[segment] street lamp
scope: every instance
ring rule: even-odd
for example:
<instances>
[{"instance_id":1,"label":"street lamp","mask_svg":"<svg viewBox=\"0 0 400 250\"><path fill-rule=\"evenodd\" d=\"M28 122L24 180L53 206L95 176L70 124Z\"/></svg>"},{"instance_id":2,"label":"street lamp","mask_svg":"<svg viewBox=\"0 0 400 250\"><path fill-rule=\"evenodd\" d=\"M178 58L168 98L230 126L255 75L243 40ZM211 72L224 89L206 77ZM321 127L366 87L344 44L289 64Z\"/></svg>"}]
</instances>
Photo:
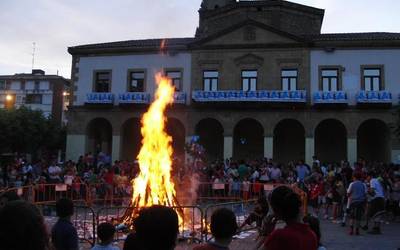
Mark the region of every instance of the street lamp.
<instances>
[{"instance_id":1,"label":"street lamp","mask_svg":"<svg viewBox=\"0 0 400 250\"><path fill-rule=\"evenodd\" d=\"M9 94L6 95L6 100L7 102L11 102L13 100L13 96Z\"/></svg>"},{"instance_id":2,"label":"street lamp","mask_svg":"<svg viewBox=\"0 0 400 250\"><path fill-rule=\"evenodd\" d=\"M10 94L7 94L5 97L5 108L10 109L14 106L14 96Z\"/></svg>"}]
</instances>

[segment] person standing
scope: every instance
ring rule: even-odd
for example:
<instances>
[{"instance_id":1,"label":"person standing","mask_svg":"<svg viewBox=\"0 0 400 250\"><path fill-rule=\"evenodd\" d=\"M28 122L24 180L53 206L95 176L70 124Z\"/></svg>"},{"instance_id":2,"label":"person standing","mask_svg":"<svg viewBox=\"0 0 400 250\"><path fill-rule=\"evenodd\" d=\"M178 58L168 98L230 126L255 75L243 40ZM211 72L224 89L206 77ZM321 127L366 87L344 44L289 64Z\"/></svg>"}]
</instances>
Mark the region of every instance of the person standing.
<instances>
[{"instance_id":1,"label":"person standing","mask_svg":"<svg viewBox=\"0 0 400 250\"><path fill-rule=\"evenodd\" d=\"M371 178L372 177L370 180L370 187L369 194L370 194L372 198L371 197L370 205L368 211L368 219L374 218L374 225L371 231L367 233L374 234L381 234L381 223L379 218L377 218L379 213L381 213L385 211L385 198L383 185L381 183L378 179L378 175L375 171L370 174Z\"/></svg>"},{"instance_id":2,"label":"person standing","mask_svg":"<svg viewBox=\"0 0 400 250\"><path fill-rule=\"evenodd\" d=\"M361 218L364 213L364 208L366 203L367 197L366 198L367 190L365 184L361 181L362 175L356 172L353 176L353 182L351 182L347 191L348 197L348 205L350 213L351 222L350 223L350 229L349 234L352 235L355 233L355 235L359 235L359 231Z\"/></svg>"},{"instance_id":3,"label":"person standing","mask_svg":"<svg viewBox=\"0 0 400 250\"><path fill-rule=\"evenodd\" d=\"M297 164L296 170L298 182L303 183L305 179L309 174L310 172L307 167L303 162L304 161L299 161L298 166Z\"/></svg>"},{"instance_id":4,"label":"person standing","mask_svg":"<svg viewBox=\"0 0 400 250\"><path fill-rule=\"evenodd\" d=\"M51 238L53 246L57 250L79 250L78 237L77 230L71 222L71 217L74 213L74 206L72 201L66 198L62 198L57 201L56 206L56 211L59 218L57 222L53 227L51 231Z\"/></svg>"}]
</instances>

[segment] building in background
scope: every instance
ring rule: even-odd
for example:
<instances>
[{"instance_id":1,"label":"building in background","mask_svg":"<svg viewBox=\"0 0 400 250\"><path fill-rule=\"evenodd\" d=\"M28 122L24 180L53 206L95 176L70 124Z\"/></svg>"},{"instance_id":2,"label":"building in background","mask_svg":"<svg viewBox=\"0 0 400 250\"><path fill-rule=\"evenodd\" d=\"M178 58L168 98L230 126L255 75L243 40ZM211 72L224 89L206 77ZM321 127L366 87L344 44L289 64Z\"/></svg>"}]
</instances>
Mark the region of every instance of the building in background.
<instances>
[{"instance_id":1,"label":"building in background","mask_svg":"<svg viewBox=\"0 0 400 250\"><path fill-rule=\"evenodd\" d=\"M268 0L250 1L220 0L203 0L199 13L199 25L193 38L137 40L76 46L68 48L72 58L72 87L67 140L67 158L75 160L86 152L111 154L113 159L134 160L140 147L140 118L151 100L155 87L154 76L157 71L170 77L176 86L177 92L175 104L168 112L169 119L167 129L174 139L174 151L183 154L185 142L196 135L210 158L231 158L239 159L268 157L282 163L303 159L310 163L314 154L323 162L357 161L357 157L384 162L397 161L400 154L400 146L396 137L391 130L391 124L395 123L394 107L398 105L400 70L396 69L400 63L400 33L370 33L322 34L321 29L324 16L324 10L285 1Z\"/></svg>"},{"instance_id":2,"label":"building in background","mask_svg":"<svg viewBox=\"0 0 400 250\"><path fill-rule=\"evenodd\" d=\"M70 80L57 75L46 75L43 70L35 69L30 73L25 73L10 75L0 75L0 108L17 108L24 106L36 110L41 110L47 118L50 114L53 118L61 123L66 123L66 118L65 114L68 103L69 88Z\"/></svg>"}]
</instances>

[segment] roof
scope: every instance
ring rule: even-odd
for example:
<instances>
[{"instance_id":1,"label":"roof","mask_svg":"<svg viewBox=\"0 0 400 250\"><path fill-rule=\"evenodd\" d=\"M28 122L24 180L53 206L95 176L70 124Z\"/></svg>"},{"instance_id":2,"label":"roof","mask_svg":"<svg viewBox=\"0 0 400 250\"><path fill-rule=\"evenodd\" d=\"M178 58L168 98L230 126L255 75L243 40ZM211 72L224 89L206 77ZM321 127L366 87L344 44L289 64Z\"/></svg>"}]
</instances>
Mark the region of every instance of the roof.
<instances>
[{"instance_id":1,"label":"roof","mask_svg":"<svg viewBox=\"0 0 400 250\"><path fill-rule=\"evenodd\" d=\"M318 15L324 15L325 10L323 9L313 7L301 4L288 1L280 0L241 0L216 9L208 10L203 8L199 10L206 13L207 11L207 15L214 15L223 12L238 8L249 7L283 7L300 10L301 11Z\"/></svg>"},{"instance_id":2,"label":"roof","mask_svg":"<svg viewBox=\"0 0 400 250\"><path fill-rule=\"evenodd\" d=\"M163 38L161 39L154 39L134 40L130 40L113 42L92 44L82 45L71 47L68 48L69 53L73 54L77 52L96 50L113 49L154 49L159 50L163 42L166 49L177 48L185 48L190 43L194 41L194 38Z\"/></svg>"},{"instance_id":3,"label":"roof","mask_svg":"<svg viewBox=\"0 0 400 250\"><path fill-rule=\"evenodd\" d=\"M367 33L329 33L314 35L307 35L304 37L314 42L333 41L381 41L400 40L400 33L378 32L371 32Z\"/></svg>"},{"instance_id":4,"label":"roof","mask_svg":"<svg viewBox=\"0 0 400 250\"><path fill-rule=\"evenodd\" d=\"M8 80L13 79L17 80L21 79L30 80L46 80L61 79L69 83L70 81L71 80L63 77L64 76L54 75L36 75L28 73L16 73L18 74L10 75L0 75L0 79L3 80Z\"/></svg>"},{"instance_id":5,"label":"roof","mask_svg":"<svg viewBox=\"0 0 400 250\"><path fill-rule=\"evenodd\" d=\"M130 40L113 42L81 45L68 48L69 53L73 54L86 53L97 53L121 51L121 52L136 51L147 51L145 50L159 51L162 43L164 42L165 49L178 49L187 50L190 44L203 41L203 39L190 38L186 37L187 38L172 38L154 39L134 40ZM379 46L379 42L395 41L400 42L400 33L380 32L371 32L369 33L329 33L313 35L305 35L298 38L304 38L304 40L312 43L327 42L339 42L368 41L377 42L377 46Z\"/></svg>"}]
</instances>

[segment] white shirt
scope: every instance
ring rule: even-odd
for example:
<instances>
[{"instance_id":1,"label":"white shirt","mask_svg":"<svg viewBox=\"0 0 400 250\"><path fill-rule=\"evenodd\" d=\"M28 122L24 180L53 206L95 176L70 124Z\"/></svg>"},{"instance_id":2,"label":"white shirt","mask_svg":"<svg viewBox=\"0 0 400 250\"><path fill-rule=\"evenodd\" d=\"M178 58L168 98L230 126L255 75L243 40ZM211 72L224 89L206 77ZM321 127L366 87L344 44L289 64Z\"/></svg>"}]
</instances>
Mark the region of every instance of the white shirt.
<instances>
[{"instance_id":1,"label":"white shirt","mask_svg":"<svg viewBox=\"0 0 400 250\"><path fill-rule=\"evenodd\" d=\"M60 178L59 175L61 172L61 168L57 166L51 166L48 168L48 172L49 174L51 179L58 179Z\"/></svg>"},{"instance_id":2,"label":"white shirt","mask_svg":"<svg viewBox=\"0 0 400 250\"><path fill-rule=\"evenodd\" d=\"M262 181L268 181L270 180L267 168L265 168L261 173L261 175L259 179Z\"/></svg>"},{"instance_id":3,"label":"white shirt","mask_svg":"<svg viewBox=\"0 0 400 250\"><path fill-rule=\"evenodd\" d=\"M259 178L259 173L256 169L256 172L255 170L251 177L252 180L255 180Z\"/></svg>"},{"instance_id":4,"label":"white shirt","mask_svg":"<svg viewBox=\"0 0 400 250\"><path fill-rule=\"evenodd\" d=\"M281 178L281 170L278 168L272 168L270 171L270 173L271 179L276 180L277 180Z\"/></svg>"},{"instance_id":5,"label":"white shirt","mask_svg":"<svg viewBox=\"0 0 400 250\"><path fill-rule=\"evenodd\" d=\"M382 198L384 198L384 192L382 184L380 183L378 179L374 178L373 177L370 181L370 186L375 192L375 197L374 195L373 199L381 197Z\"/></svg>"}]
</instances>

